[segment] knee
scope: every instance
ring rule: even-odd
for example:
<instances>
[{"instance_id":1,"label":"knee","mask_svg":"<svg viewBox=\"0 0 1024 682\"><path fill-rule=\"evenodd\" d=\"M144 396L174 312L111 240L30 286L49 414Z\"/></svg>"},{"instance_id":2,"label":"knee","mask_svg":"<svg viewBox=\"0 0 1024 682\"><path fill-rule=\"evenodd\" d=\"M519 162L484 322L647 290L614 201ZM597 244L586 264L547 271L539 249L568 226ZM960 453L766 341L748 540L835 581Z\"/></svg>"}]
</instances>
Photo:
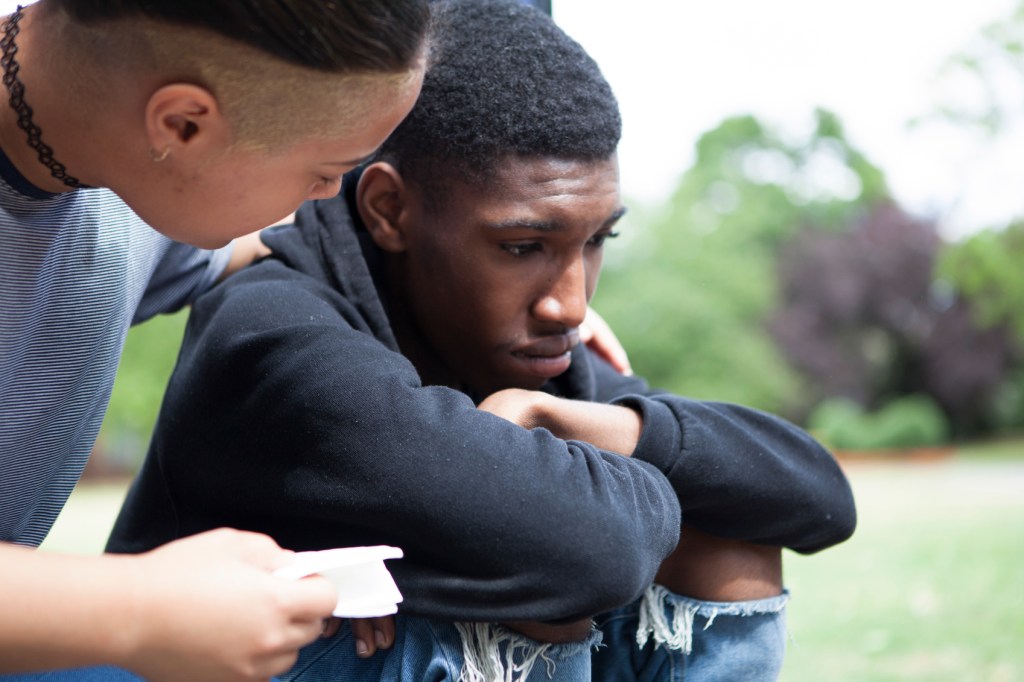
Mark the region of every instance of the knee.
<instances>
[{"instance_id":1,"label":"knee","mask_svg":"<svg viewBox=\"0 0 1024 682\"><path fill-rule=\"evenodd\" d=\"M740 601L768 598L782 593L782 568L781 549L714 537L688 527L681 534L677 548L662 564L655 581L676 593L707 601Z\"/></svg>"}]
</instances>

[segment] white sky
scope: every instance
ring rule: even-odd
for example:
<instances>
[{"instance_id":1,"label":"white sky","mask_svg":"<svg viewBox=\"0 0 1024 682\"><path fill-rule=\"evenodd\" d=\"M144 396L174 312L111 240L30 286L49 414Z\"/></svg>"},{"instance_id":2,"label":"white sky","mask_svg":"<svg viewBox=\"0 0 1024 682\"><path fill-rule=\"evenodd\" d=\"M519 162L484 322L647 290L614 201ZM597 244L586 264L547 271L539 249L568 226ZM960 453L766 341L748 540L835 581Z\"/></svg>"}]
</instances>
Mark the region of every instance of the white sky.
<instances>
[{"instance_id":1,"label":"white sky","mask_svg":"<svg viewBox=\"0 0 1024 682\"><path fill-rule=\"evenodd\" d=\"M996 145L934 125L913 133L906 128L907 120L929 112L936 95L936 75L945 58L967 46L982 26L1011 12L1014 0L716 0L700 2L667 0L553 0L556 21L594 55L620 100L625 124L621 156L624 193L638 202L655 203L668 197L680 173L692 163L693 146L698 136L731 114L752 113L787 130L804 131L816 105L838 112L852 141L887 173L898 199L914 211L941 218L947 235L956 236L1024 214L1024 124ZM1024 83L1012 83L1010 96L1024 95ZM7 14L17 3L0 0L0 12ZM970 98L971 91L953 92L953 96Z\"/></svg>"},{"instance_id":2,"label":"white sky","mask_svg":"<svg viewBox=\"0 0 1024 682\"><path fill-rule=\"evenodd\" d=\"M595 57L619 98L625 122L621 154L623 191L636 200L655 202L668 196L678 177L693 161L693 146L699 135L730 115L750 112L789 131L805 130L817 105L837 112L853 142L886 171L897 198L913 211L942 218L944 231L952 237L1024 214L1024 129L998 146L934 125L912 133L905 122L930 111L937 92L936 74L946 58L967 46L981 27L1008 14L1015 3L1011 0L719 0L708 2L677 2L659 0L553 0L555 19ZM1012 95L1024 95L1024 83L1014 83ZM970 97L973 92L952 92L953 97Z\"/></svg>"}]
</instances>

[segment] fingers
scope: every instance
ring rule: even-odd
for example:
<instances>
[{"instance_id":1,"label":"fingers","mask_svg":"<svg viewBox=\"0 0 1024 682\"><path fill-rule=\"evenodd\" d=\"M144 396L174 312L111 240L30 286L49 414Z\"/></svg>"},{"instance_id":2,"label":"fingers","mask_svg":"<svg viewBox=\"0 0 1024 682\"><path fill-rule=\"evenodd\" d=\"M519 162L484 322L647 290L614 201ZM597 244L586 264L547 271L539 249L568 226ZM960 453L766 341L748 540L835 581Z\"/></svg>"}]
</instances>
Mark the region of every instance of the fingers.
<instances>
[{"instance_id":1,"label":"fingers","mask_svg":"<svg viewBox=\"0 0 1024 682\"><path fill-rule=\"evenodd\" d=\"M297 649L313 642L320 638L323 631L324 623L325 619L318 619L303 621L293 621L288 630L288 634L282 643L281 653L293 652Z\"/></svg>"},{"instance_id":2,"label":"fingers","mask_svg":"<svg viewBox=\"0 0 1024 682\"><path fill-rule=\"evenodd\" d=\"M364 619L350 619L350 628L354 636L357 655L365 658L373 655L379 649L388 649L394 644L395 632L394 618L389 616Z\"/></svg>"},{"instance_id":3,"label":"fingers","mask_svg":"<svg viewBox=\"0 0 1024 682\"><path fill-rule=\"evenodd\" d=\"M322 621L322 625L321 638L327 639L333 637L339 631L342 620L339 618L327 618Z\"/></svg>"},{"instance_id":4,"label":"fingers","mask_svg":"<svg viewBox=\"0 0 1024 682\"><path fill-rule=\"evenodd\" d=\"M289 612L294 620L313 621L319 623L325 618L330 617L337 604L338 597L335 589L329 580L319 575L311 575L297 581L288 581Z\"/></svg>"},{"instance_id":5,"label":"fingers","mask_svg":"<svg viewBox=\"0 0 1024 682\"><path fill-rule=\"evenodd\" d=\"M627 353L610 327L600 315L592 309L588 308L586 317L580 329L581 340L586 344L588 348L611 364L616 370L625 375L632 376L632 371Z\"/></svg>"},{"instance_id":6,"label":"fingers","mask_svg":"<svg viewBox=\"0 0 1024 682\"><path fill-rule=\"evenodd\" d=\"M376 650L376 644L374 638L372 622L368 619L350 619L350 628L353 634L356 652L359 657L366 658L373 655Z\"/></svg>"},{"instance_id":7,"label":"fingers","mask_svg":"<svg viewBox=\"0 0 1024 682\"><path fill-rule=\"evenodd\" d=\"M280 548L274 540L265 534L228 528L218 528L172 542L167 546L181 546L202 547L211 556L232 557L267 571L271 571L288 564L294 552Z\"/></svg>"},{"instance_id":8,"label":"fingers","mask_svg":"<svg viewBox=\"0 0 1024 682\"><path fill-rule=\"evenodd\" d=\"M372 625L374 633L374 640L378 649L388 649L393 645L395 637L395 624L393 616L383 616L369 619Z\"/></svg>"}]
</instances>

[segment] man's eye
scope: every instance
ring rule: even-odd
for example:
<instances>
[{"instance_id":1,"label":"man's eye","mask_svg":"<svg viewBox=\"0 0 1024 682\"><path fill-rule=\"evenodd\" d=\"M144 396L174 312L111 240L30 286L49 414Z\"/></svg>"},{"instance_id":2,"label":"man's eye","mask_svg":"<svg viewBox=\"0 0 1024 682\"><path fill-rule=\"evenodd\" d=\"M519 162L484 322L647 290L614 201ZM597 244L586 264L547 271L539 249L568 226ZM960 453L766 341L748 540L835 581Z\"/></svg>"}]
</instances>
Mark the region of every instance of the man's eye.
<instances>
[{"instance_id":1,"label":"man's eye","mask_svg":"<svg viewBox=\"0 0 1024 682\"><path fill-rule=\"evenodd\" d=\"M589 241L590 245L598 247L602 246L607 239L613 239L619 236L619 232L606 232L594 235Z\"/></svg>"},{"instance_id":2,"label":"man's eye","mask_svg":"<svg viewBox=\"0 0 1024 682\"><path fill-rule=\"evenodd\" d=\"M514 256L522 257L534 252L538 252L542 249L540 243L536 242L526 242L524 243L510 243L502 244L501 248Z\"/></svg>"}]
</instances>

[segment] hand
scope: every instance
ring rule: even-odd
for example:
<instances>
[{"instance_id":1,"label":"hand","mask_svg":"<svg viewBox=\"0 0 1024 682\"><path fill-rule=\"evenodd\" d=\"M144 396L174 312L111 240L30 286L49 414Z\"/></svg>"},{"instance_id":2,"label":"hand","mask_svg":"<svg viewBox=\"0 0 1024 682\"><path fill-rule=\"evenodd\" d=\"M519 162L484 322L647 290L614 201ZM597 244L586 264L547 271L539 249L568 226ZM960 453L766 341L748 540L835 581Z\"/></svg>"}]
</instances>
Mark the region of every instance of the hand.
<instances>
[{"instance_id":1,"label":"hand","mask_svg":"<svg viewBox=\"0 0 1024 682\"><path fill-rule=\"evenodd\" d=\"M249 234L239 237L233 240L231 256L227 265L217 281L221 281L255 261L270 254L271 250L263 244L259 232Z\"/></svg>"},{"instance_id":2,"label":"hand","mask_svg":"<svg viewBox=\"0 0 1024 682\"><path fill-rule=\"evenodd\" d=\"M608 324L596 311L588 307L585 319L579 330L581 341L593 352L605 360L615 369L628 377L633 374L627 354L625 350Z\"/></svg>"},{"instance_id":3,"label":"hand","mask_svg":"<svg viewBox=\"0 0 1024 682\"><path fill-rule=\"evenodd\" d=\"M356 652L359 657L367 658L375 654L378 649L388 649L393 645L395 636L395 624L393 616L385 616L383 617L350 619L350 628L353 634L355 641Z\"/></svg>"},{"instance_id":4,"label":"hand","mask_svg":"<svg viewBox=\"0 0 1024 682\"><path fill-rule=\"evenodd\" d=\"M126 585L132 599L135 628L129 633L128 652L123 665L151 680L265 680L292 667L297 657L297 650L321 635L324 618L329 616L338 598L329 581L317 575L294 582L270 575L274 569L286 564L291 553L278 547L268 536L222 528L174 542L137 557L125 557Z\"/></svg>"},{"instance_id":5,"label":"hand","mask_svg":"<svg viewBox=\"0 0 1024 682\"><path fill-rule=\"evenodd\" d=\"M541 422L541 404L551 398L549 394L539 391L533 391L515 388L510 388L495 392L486 398L478 405L478 409L491 413L527 429L546 425Z\"/></svg>"},{"instance_id":6,"label":"hand","mask_svg":"<svg viewBox=\"0 0 1024 682\"><path fill-rule=\"evenodd\" d=\"M628 407L603 403L573 400L553 396L544 392L519 389L504 389L487 397L478 405L478 409L489 412L528 429L542 427L548 429L559 439L584 441L604 450L628 456L635 450L642 430L642 419L639 413Z\"/></svg>"}]
</instances>

